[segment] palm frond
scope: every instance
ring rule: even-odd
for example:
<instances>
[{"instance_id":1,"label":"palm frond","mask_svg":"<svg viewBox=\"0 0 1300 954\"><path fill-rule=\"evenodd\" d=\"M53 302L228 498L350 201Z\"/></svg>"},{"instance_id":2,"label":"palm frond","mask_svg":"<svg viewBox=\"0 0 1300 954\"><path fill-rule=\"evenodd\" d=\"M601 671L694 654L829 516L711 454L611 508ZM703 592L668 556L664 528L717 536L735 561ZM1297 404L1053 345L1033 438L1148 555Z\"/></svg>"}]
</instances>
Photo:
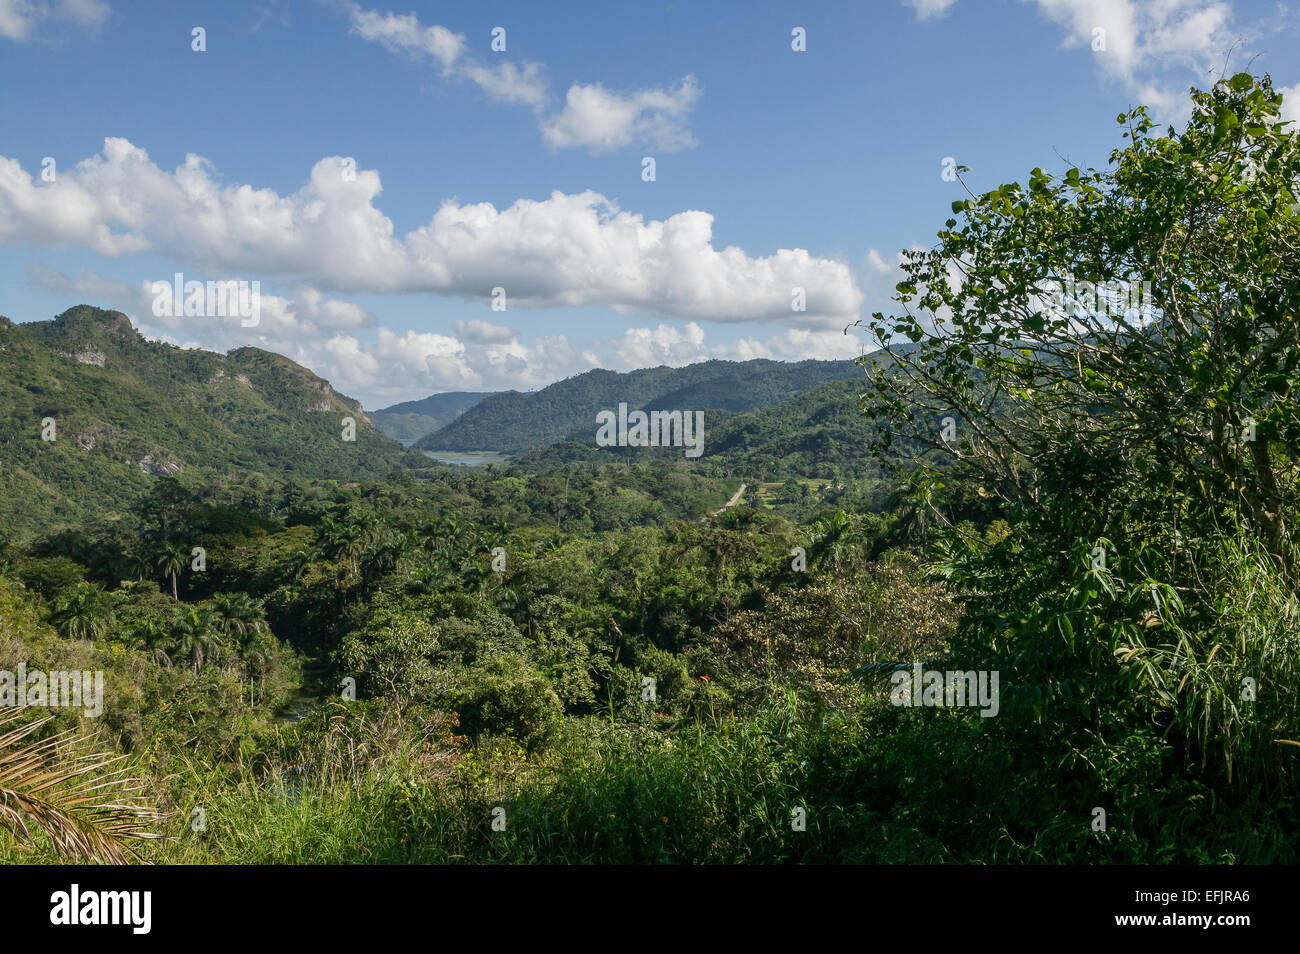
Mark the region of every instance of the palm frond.
<instances>
[{"instance_id":1,"label":"palm frond","mask_svg":"<svg viewBox=\"0 0 1300 954\"><path fill-rule=\"evenodd\" d=\"M74 862L124 864L143 860L131 843L162 837L150 828L163 817L143 799L144 782L129 775L124 756L105 754L97 749L95 737L70 730L37 740L30 738L53 717L25 720L26 706L0 713L0 826L8 829L21 845L36 846L40 830L61 858Z\"/></svg>"}]
</instances>

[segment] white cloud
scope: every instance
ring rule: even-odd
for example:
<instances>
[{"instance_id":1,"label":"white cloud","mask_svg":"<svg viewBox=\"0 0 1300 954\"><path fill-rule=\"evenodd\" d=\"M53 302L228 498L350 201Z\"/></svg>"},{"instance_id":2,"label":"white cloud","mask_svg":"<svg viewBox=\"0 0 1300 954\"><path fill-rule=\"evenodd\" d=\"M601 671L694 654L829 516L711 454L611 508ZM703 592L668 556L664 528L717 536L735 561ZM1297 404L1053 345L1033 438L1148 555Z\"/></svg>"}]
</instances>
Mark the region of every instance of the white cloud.
<instances>
[{"instance_id":1,"label":"white cloud","mask_svg":"<svg viewBox=\"0 0 1300 954\"><path fill-rule=\"evenodd\" d=\"M38 18L37 6L29 0L0 0L0 36L17 41L26 40L34 29Z\"/></svg>"},{"instance_id":2,"label":"white cloud","mask_svg":"<svg viewBox=\"0 0 1300 954\"><path fill-rule=\"evenodd\" d=\"M540 336L524 343L514 330L480 319L457 321L455 336L410 329L400 332L375 326L375 317L351 302L327 298L314 288L298 288L288 297L262 293L259 326L244 329L238 317L225 318L153 316L149 279L133 285L84 270L74 277L45 266L28 266L28 284L37 290L126 312L142 335L156 340L223 353L248 345L283 354L328 380L337 390L355 397L372 409L446 390L536 389L595 367L626 370L663 365L678 367L712 358L793 360L854 358L862 352L861 338L850 332L791 328L764 340L751 337L711 344L703 328L696 322L630 328L614 337L575 343L563 335Z\"/></svg>"},{"instance_id":3,"label":"white cloud","mask_svg":"<svg viewBox=\"0 0 1300 954\"><path fill-rule=\"evenodd\" d=\"M660 324L656 329L644 328L627 329L614 345L615 353L624 366L636 368L652 367L662 365L679 365L701 359L703 354L704 331L696 322L689 322L683 330L667 324Z\"/></svg>"},{"instance_id":4,"label":"white cloud","mask_svg":"<svg viewBox=\"0 0 1300 954\"><path fill-rule=\"evenodd\" d=\"M469 52L464 36L439 25L424 25L415 14L397 14L364 9L353 2L346 5L352 33L396 53L431 59L444 75L471 81L492 101L530 106L537 115L543 137L552 148L583 148L597 154L636 144L671 152L697 145L689 127L689 113L701 95L696 77L685 76L675 88L653 88L620 92L608 90L602 84L573 84L567 92L562 110L546 116L550 96L542 65L533 61L517 65L507 60L488 67Z\"/></svg>"},{"instance_id":5,"label":"white cloud","mask_svg":"<svg viewBox=\"0 0 1300 954\"><path fill-rule=\"evenodd\" d=\"M957 0L904 0L905 5L912 8L916 11L916 19L921 21L945 16Z\"/></svg>"},{"instance_id":6,"label":"white cloud","mask_svg":"<svg viewBox=\"0 0 1300 954\"><path fill-rule=\"evenodd\" d=\"M518 337L518 332L510 328L479 319L471 319L467 321L459 319L456 323L457 335L463 339L479 343L502 343L510 341Z\"/></svg>"},{"instance_id":7,"label":"white cloud","mask_svg":"<svg viewBox=\"0 0 1300 954\"><path fill-rule=\"evenodd\" d=\"M111 7L103 0L58 0L53 9L53 16L57 19L66 20L87 27L97 27L101 25L108 19L112 12Z\"/></svg>"},{"instance_id":8,"label":"white cloud","mask_svg":"<svg viewBox=\"0 0 1300 954\"><path fill-rule=\"evenodd\" d=\"M614 201L592 191L572 195L556 192L544 200L521 199L505 208L447 200L426 225L398 238L390 220L372 204L382 190L378 172L359 169L349 178L339 157L319 160L302 190L286 196L247 185L222 185L206 160L192 154L170 175L153 164L145 151L125 140L109 138L102 154L60 171L56 183L36 182L15 159L0 157L0 243L84 248L112 258L148 249L224 279L272 277L295 280L337 293L431 293L486 301L497 286L505 288L509 307L597 305L673 318L716 321L774 320L824 328L856 319L862 297L847 264L794 248L755 258L736 246L713 248L713 216L701 210L686 210L659 221L621 210ZM807 290L806 312L791 313L791 293L796 286Z\"/></svg>"},{"instance_id":9,"label":"white cloud","mask_svg":"<svg viewBox=\"0 0 1300 954\"><path fill-rule=\"evenodd\" d=\"M1185 118L1190 108L1186 102L1185 89L1192 82L1204 83L1205 72L1221 70L1229 50L1244 32L1234 26L1232 5L1224 0L1023 0L1065 31L1064 47L1089 50L1102 74L1124 85L1130 94L1165 118ZM905 0L921 20L948 12L956 0ZM1176 70L1185 74L1190 82L1172 81L1168 72Z\"/></svg>"},{"instance_id":10,"label":"white cloud","mask_svg":"<svg viewBox=\"0 0 1300 954\"><path fill-rule=\"evenodd\" d=\"M1238 37L1231 28L1232 9L1228 3L1217 0L1163 0L1145 3L1134 0L1025 0L1035 4L1046 17L1066 29L1065 47L1089 49L1103 74L1123 83L1132 94L1165 118L1184 118L1191 108L1185 102L1186 83L1171 85L1163 75L1171 69L1182 70L1191 78L1203 79L1207 70L1220 70L1228 51Z\"/></svg>"},{"instance_id":11,"label":"white cloud","mask_svg":"<svg viewBox=\"0 0 1300 954\"><path fill-rule=\"evenodd\" d=\"M1283 101L1281 113L1281 120L1296 123L1289 130L1294 133L1300 130L1300 83L1290 87L1281 87L1276 91L1283 95Z\"/></svg>"},{"instance_id":12,"label":"white cloud","mask_svg":"<svg viewBox=\"0 0 1300 954\"><path fill-rule=\"evenodd\" d=\"M574 85L568 90L563 110L543 123L542 130L546 142L554 148L582 147L597 153L611 151L636 143L670 152L692 147L697 144L689 129L689 113L700 96L700 86L694 76L687 76L673 89L649 89L623 93L607 90L601 84Z\"/></svg>"},{"instance_id":13,"label":"white cloud","mask_svg":"<svg viewBox=\"0 0 1300 954\"><path fill-rule=\"evenodd\" d=\"M112 13L111 7L103 0L56 0L52 3L42 0L0 0L0 37L22 42L33 38L38 28L50 21L69 22L81 27L94 28L103 24Z\"/></svg>"},{"instance_id":14,"label":"white cloud","mask_svg":"<svg viewBox=\"0 0 1300 954\"><path fill-rule=\"evenodd\" d=\"M894 270L895 266L885 260L879 251L874 248L870 248L866 256L865 263L872 271L881 274L887 274Z\"/></svg>"},{"instance_id":15,"label":"white cloud","mask_svg":"<svg viewBox=\"0 0 1300 954\"><path fill-rule=\"evenodd\" d=\"M391 51L417 55L428 55L436 61L444 72L449 71L464 51L465 45L464 37L440 25L424 26L413 13L404 15L367 10L353 4L349 10L352 31L364 39L379 43Z\"/></svg>"},{"instance_id":16,"label":"white cloud","mask_svg":"<svg viewBox=\"0 0 1300 954\"><path fill-rule=\"evenodd\" d=\"M493 101L509 104L527 105L539 110L544 106L549 98L541 64L529 62L520 67L509 61L490 68L475 64L466 65L462 70L463 75L476 84Z\"/></svg>"},{"instance_id":17,"label":"white cloud","mask_svg":"<svg viewBox=\"0 0 1300 954\"><path fill-rule=\"evenodd\" d=\"M173 274L151 276L131 285L83 268L75 278L48 266L28 265L27 272L28 285L38 291L112 307L131 316L144 335L190 341L195 345L223 351L250 344L286 354L304 340L324 338L342 331L368 329L378 324L374 315L355 303L325 297L319 290L308 286L295 289L293 299L260 292L259 325L244 329L241 316L209 317L154 315L153 308L154 296L151 289L155 281L173 283ZM186 273L183 279L205 281L213 277Z\"/></svg>"},{"instance_id":18,"label":"white cloud","mask_svg":"<svg viewBox=\"0 0 1300 954\"><path fill-rule=\"evenodd\" d=\"M541 65L532 61L519 66L508 61L492 67L482 65L468 53L465 36L440 25L423 25L414 13L402 15L363 9L355 4L348 4L350 31L365 40L378 43L391 52L432 59L444 74L472 81L492 100L505 103L529 105L538 110L545 105L548 95Z\"/></svg>"}]
</instances>

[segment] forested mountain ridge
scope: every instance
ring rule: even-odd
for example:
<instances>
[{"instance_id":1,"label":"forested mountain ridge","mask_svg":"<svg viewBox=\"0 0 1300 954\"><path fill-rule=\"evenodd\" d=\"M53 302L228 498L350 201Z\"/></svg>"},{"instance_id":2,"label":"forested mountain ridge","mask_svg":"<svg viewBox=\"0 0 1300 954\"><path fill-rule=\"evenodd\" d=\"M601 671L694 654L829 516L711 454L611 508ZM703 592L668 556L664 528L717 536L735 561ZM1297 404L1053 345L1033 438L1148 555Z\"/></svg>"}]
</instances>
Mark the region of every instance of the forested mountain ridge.
<instances>
[{"instance_id":1,"label":"forested mountain ridge","mask_svg":"<svg viewBox=\"0 0 1300 954\"><path fill-rule=\"evenodd\" d=\"M773 405L827 381L860 376L862 372L852 361L807 361L792 363L756 359L744 362L713 360L679 368L659 367L623 373L600 369L590 371L527 394L513 391L490 396L461 415L455 421L417 442L417 448L462 451L491 450L517 454L590 431L594 436L596 412L626 403L631 408L743 412Z\"/></svg>"},{"instance_id":2,"label":"forested mountain ridge","mask_svg":"<svg viewBox=\"0 0 1300 954\"><path fill-rule=\"evenodd\" d=\"M704 452L700 460L715 464L721 463L737 472L768 478L793 475L810 476L826 474L828 464L852 470L860 467L876 469L866 447L876 429L873 420L862 413L858 400L864 382L855 378L827 382L802 392L775 405L741 413L721 412L705 416ZM531 451L517 458L516 463L528 469L550 469L580 462L598 462L618 459L683 456L680 448L598 447L590 437L581 433L558 443Z\"/></svg>"},{"instance_id":3,"label":"forested mountain ridge","mask_svg":"<svg viewBox=\"0 0 1300 954\"><path fill-rule=\"evenodd\" d=\"M0 514L6 527L28 530L70 525L88 517L112 515L162 475L183 476L189 483L231 473L349 480L427 462L376 431L356 400L334 391L327 381L283 356L245 346L226 355L147 341L136 332L125 315L81 304L48 321L16 324L5 318L0 324ZM355 420L355 441L344 441L344 418Z\"/></svg>"},{"instance_id":4,"label":"forested mountain ridge","mask_svg":"<svg viewBox=\"0 0 1300 954\"><path fill-rule=\"evenodd\" d=\"M458 391L434 394L423 399L398 403L386 408L370 412L370 419L376 427L391 438L401 441L415 441L452 422L461 414L495 392L463 392Z\"/></svg>"}]
</instances>

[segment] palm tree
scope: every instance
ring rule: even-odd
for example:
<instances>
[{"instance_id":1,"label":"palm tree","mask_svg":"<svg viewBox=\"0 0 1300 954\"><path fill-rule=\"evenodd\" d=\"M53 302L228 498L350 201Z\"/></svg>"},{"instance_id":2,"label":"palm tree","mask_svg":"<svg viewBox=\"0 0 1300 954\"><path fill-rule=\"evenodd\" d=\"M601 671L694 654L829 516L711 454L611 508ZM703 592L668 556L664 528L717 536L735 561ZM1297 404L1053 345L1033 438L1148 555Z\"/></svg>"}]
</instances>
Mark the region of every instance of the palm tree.
<instances>
[{"instance_id":1,"label":"palm tree","mask_svg":"<svg viewBox=\"0 0 1300 954\"><path fill-rule=\"evenodd\" d=\"M170 656L171 638L167 628L154 619L150 618L145 620L126 633L123 640L128 647L146 652L153 661L159 665L169 669L173 664Z\"/></svg>"},{"instance_id":2,"label":"palm tree","mask_svg":"<svg viewBox=\"0 0 1300 954\"><path fill-rule=\"evenodd\" d=\"M455 576L447 567L444 560L435 562L431 561L417 566L409 572L409 582L408 586L411 592L428 595L449 587L455 582Z\"/></svg>"},{"instance_id":3,"label":"palm tree","mask_svg":"<svg viewBox=\"0 0 1300 954\"><path fill-rule=\"evenodd\" d=\"M112 628L115 622L113 599L99 584L83 582L63 590L55 601L51 618L59 633L66 638L94 640L103 636Z\"/></svg>"},{"instance_id":4,"label":"palm tree","mask_svg":"<svg viewBox=\"0 0 1300 954\"><path fill-rule=\"evenodd\" d=\"M267 631L264 609L260 601L254 600L244 593L237 592L233 594L217 594L205 605L214 631L236 642L243 651L255 636Z\"/></svg>"},{"instance_id":5,"label":"palm tree","mask_svg":"<svg viewBox=\"0 0 1300 954\"><path fill-rule=\"evenodd\" d=\"M171 634L178 652L188 657L196 675L200 672L206 658L217 655L222 647L220 636L213 628L207 611L184 605L177 610L170 623Z\"/></svg>"},{"instance_id":6,"label":"palm tree","mask_svg":"<svg viewBox=\"0 0 1300 954\"><path fill-rule=\"evenodd\" d=\"M175 542L165 541L159 545L156 557L156 567L166 576L170 575L172 584L173 598L179 600L178 593L177 578L179 573L185 566L189 555L183 546Z\"/></svg>"},{"instance_id":7,"label":"palm tree","mask_svg":"<svg viewBox=\"0 0 1300 954\"><path fill-rule=\"evenodd\" d=\"M146 546L134 545L128 548L124 557L124 565L128 573L134 571L137 575L137 581L142 581L145 573L154 568L154 561Z\"/></svg>"},{"instance_id":8,"label":"palm tree","mask_svg":"<svg viewBox=\"0 0 1300 954\"><path fill-rule=\"evenodd\" d=\"M887 504L890 509L899 512L905 537L916 532L923 547L927 544L929 530L933 517L943 518L938 508L943 487L934 473L923 468L917 468L895 490Z\"/></svg>"},{"instance_id":9,"label":"palm tree","mask_svg":"<svg viewBox=\"0 0 1300 954\"><path fill-rule=\"evenodd\" d=\"M856 547L859 542L852 520L842 509L833 513L823 514L816 519L810 527L812 547L810 562L816 565L827 563L838 567Z\"/></svg>"},{"instance_id":10,"label":"palm tree","mask_svg":"<svg viewBox=\"0 0 1300 954\"><path fill-rule=\"evenodd\" d=\"M344 524L328 517L321 523L321 531L324 544L323 549L330 559L344 559L350 578L355 579L359 575L357 559L367 546L366 533L358 523Z\"/></svg>"},{"instance_id":11,"label":"palm tree","mask_svg":"<svg viewBox=\"0 0 1300 954\"><path fill-rule=\"evenodd\" d=\"M289 557L290 575L293 580L300 581L309 566L320 561L324 555L321 547L313 546L305 548L300 548L292 552Z\"/></svg>"},{"instance_id":12,"label":"palm tree","mask_svg":"<svg viewBox=\"0 0 1300 954\"><path fill-rule=\"evenodd\" d=\"M483 545L489 549L497 546L508 547L511 533L510 523L500 516L486 519L482 537Z\"/></svg>"}]
</instances>

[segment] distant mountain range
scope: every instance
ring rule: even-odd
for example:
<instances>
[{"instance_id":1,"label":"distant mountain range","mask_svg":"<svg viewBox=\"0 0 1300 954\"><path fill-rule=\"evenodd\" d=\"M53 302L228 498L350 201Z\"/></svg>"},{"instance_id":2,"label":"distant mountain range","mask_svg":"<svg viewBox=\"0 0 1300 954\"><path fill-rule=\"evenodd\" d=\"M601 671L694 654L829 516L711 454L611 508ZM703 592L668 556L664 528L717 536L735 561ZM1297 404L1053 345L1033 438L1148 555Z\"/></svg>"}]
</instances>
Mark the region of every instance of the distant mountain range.
<instances>
[{"instance_id":1,"label":"distant mountain range","mask_svg":"<svg viewBox=\"0 0 1300 954\"><path fill-rule=\"evenodd\" d=\"M861 378L864 372L852 361L807 361L791 363L759 359L742 362L714 360L678 368L661 367L624 373L595 369L530 393L511 391L486 396L451 422L420 439L414 446L421 450L486 451L520 454L573 438L593 444L598 412L626 403L629 409L703 411L714 423L735 414L776 405L813 388L832 381Z\"/></svg>"},{"instance_id":2,"label":"distant mountain range","mask_svg":"<svg viewBox=\"0 0 1300 954\"><path fill-rule=\"evenodd\" d=\"M449 424L465 411L479 403L494 392L447 392L432 395L420 400L404 402L369 413L371 421L381 432L398 441L413 442Z\"/></svg>"},{"instance_id":3,"label":"distant mountain range","mask_svg":"<svg viewBox=\"0 0 1300 954\"><path fill-rule=\"evenodd\" d=\"M860 411L859 396L866 388L860 368L857 377L832 381L808 389L776 405L742 413L705 415L706 429L702 462L724 464L731 472L778 480L793 476L826 477L836 473L877 476L879 469L866 448L875 434L875 422ZM587 434L523 453L515 462L524 469L543 470L575 464L660 457L683 457L680 449L605 448L597 446Z\"/></svg>"},{"instance_id":4,"label":"distant mountain range","mask_svg":"<svg viewBox=\"0 0 1300 954\"><path fill-rule=\"evenodd\" d=\"M679 368L660 367L624 373L596 369L534 392L450 392L364 414L358 402L333 390L327 381L283 356L249 347L222 354L146 341L121 313L80 305L51 320L18 325L0 316L0 527L21 534L57 529L94 518L115 519L161 475L174 475L187 484L260 474L273 478L356 480L404 469L428 471L427 455L401 447L390 435L409 441L421 433L415 449L504 452L526 469L538 470L653 456L681 457L681 449L602 448L595 445L596 414L625 402L631 409L705 412L704 467L769 479L869 472L866 447L875 425L859 411L857 397L865 384L863 371L854 361L711 361ZM355 442L342 439L347 418L355 422Z\"/></svg>"},{"instance_id":5,"label":"distant mountain range","mask_svg":"<svg viewBox=\"0 0 1300 954\"><path fill-rule=\"evenodd\" d=\"M147 489L156 475L174 475L189 484L227 474L353 480L407 466L427 466L425 456L407 450L378 431L356 401L333 390L327 381L283 356L249 347L222 354L150 342L141 337L124 314L81 304L48 321L18 324L0 317L0 526L13 529L54 528L90 517L110 517ZM343 441L345 417L355 420L355 442Z\"/></svg>"}]
</instances>

